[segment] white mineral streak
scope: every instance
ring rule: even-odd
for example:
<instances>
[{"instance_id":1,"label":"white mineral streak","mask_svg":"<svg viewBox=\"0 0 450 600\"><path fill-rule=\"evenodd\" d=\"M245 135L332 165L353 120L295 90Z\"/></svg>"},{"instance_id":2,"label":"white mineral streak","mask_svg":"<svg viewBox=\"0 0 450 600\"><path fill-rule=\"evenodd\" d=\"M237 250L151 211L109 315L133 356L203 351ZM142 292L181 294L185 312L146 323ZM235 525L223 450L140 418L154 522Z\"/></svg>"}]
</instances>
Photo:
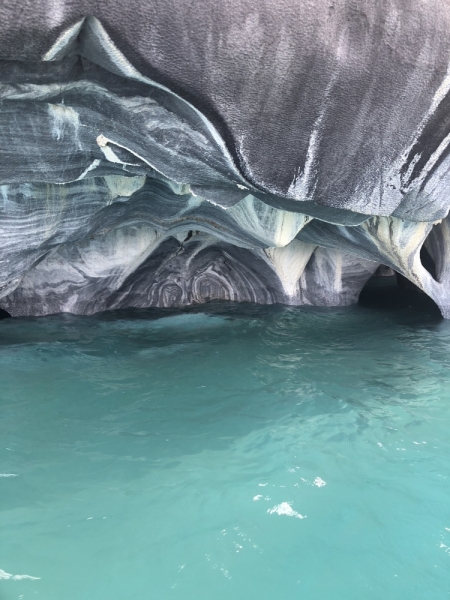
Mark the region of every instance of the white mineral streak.
<instances>
[{"instance_id":1,"label":"white mineral streak","mask_svg":"<svg viewBox=\"0 0 450 600\"><path fill-rule=\"evenodd\" d=\"M94 159L90 165L86 168L76 180L77 181L79 181L85 178L88 173L93 170L97 167L99 166L101 161L98 159Z\"/></svg>"},{"instance_id":2,"label":"white mineral streak","mask_svg":"<svg viewBox=\"0 0 450 600\"><path fill-rule=\"evenodd\" d=\"M365 282L381 262L401 272L439 302L439 286L420 263L420 248L433 224L406 222L400 219L378 217L352 228L328 225L335 234L330 240L320 223L302 215L268 207L250 195L226 212L189 194L173 194L173 186L160 182L147 188L145 176L128 177L111 175L67 185L2 186L0 200L4 256L16 257L0 264L4 288L0 292L4 296L18 294L22 302L39 303L41 314L55 313L55 304L46 304L45 296L51 291L61 299L57 311L89 313L105 309L110 295L116 292L163 243L176 238L179 250L172 249L173 268L182 268L176 287L184 280L188 287L176 302L189 303L214 298L268 302L281 301L287 304L349 304L355 301ZM224 264L213 258L219 243L231 240L251 254L242 259L258 279L258 283L242 272L239 281L228 278L239 265L226 249L220 249ZM105 224L99 217L106 208L126 199L127 211L104 216ZM315 222L319 238L310 241L291 239L296 232L308 232ZM282 292L271 296L263 292L271 277L280 284ZM95 217L98 223L96 233L85 240L85 227ZM157 277L152 285L164 286L164 270L158 275L149 273L148 278ZM94 302L85 296L94 283L98 291ZM55 236L72 241L59 247L54 245ZM212 262L198 268L206 251ZM12 304L4 303L5 308L20 312L11 296ZM163 304L176 301L164 295L156 301ZM140 207L138 221L133 214L135 202ZM150 302L145 298L131 301L131 305ZM128 292L122 291L120 298L124 303ZM334 248L315 247L320 244L331 244ZM23 246L29 249L23 257L20 252ZM188 243L188 230L195 230ZM18 246L19 230L24 239ZM261 270L263 262L267 266L265 275ZM448 239L448 228L441 227ZM84 206L81 220L79 209Z\"/></svg>"},{"instance_id":3,"label":"white mineral streak","mask_svg":"<svg viewBox=\"0 0 450 600\"><path fill-rule=\"evenodd\" d=\"M92 34L93 42L98 43L111 62L115 70L119 70L122 74L125 77L146 83L154 87L162 90L171 95L195 113L205 126L210 135L225 157L235 177L239 180L241 184L252 190L252 186L243 177L239 170L235 167L234 162L221 136L211 122L197 109L192 105L166 87L143 75L136 70L126 58L117 48L97 18L91 16L86 19L86 25Z\"/></svg>"},{"instance_id":4,"label":"white mineral streak","mask_svg":"<svg viewBox=\"0 0 450 600\"><path fill-rule=\"evenodd\" d=\"M30 267L51 249L55 247L56 240L60 243L72 238L77 231L82 235L93 214L108 203L105 193L106 189L101 187L93 180L86 180L69 188L53 184L22 184L18 186L2 186L0 198L0 233L2 237L2 253L3 261L0 265L0 285L4 286L14 279L20 278Z\"/></svg>"},{"instance_id":5,"label":"white mineral streak","mask_svg":"<svg viewBox=\"0 0 450 600\"><path fill-rule=\"evenodd\" d=\"M398 174L408 155L408 152L412 150L413 143L403 155L401 160L393 167L389 170L393 173L387 176L390 186L386 186L383 190L383 197L385 202L388 194L396 198L396 206L400 203L402 196L408 192L418 190L422 187L424 193L429 193L436 179L441 182L442 178L448 176L448 172L449 168L447 159L441 167L433 172L434 168L440 159L448 149L450 144L450 133L442 141L436 149L431 155L425 165L420 171L419 175L413 179L409 185L405 185L402 180L408 181L417 163L421 158L421 153L416 154L411 161L402 178ZM431 173L433 173L433 182L424 183ZM395 207L391 202L388 206L392 211Z\"/></svg>"},{"instance_id":6,"label":"white mineral streak","mask_svg":"<svg viewBox=\"0 0 450 600\"><path fill-rule=\"evenodd\" d=\"M326 88L320 112L314 123L310 136L303 171L300 167L288 190L287 196L299 201L313 199L316 186L316 182L320 161L320 148L322 133L322 124L326 116L328 108L330 96L337 79L336 72L332 76ZM344 48L342 34L341 39L340 48ZM338 49L338 53L342 61L342 51Z\"/></svg>"},{"instance_id":7,"label":"white mineral streak","mask_svg":"<svg viewBox=\"0 0 450 600\"><path fill-rule=\"evenodd\" d=\"M311 305L328 306L346 306L357 303L359 293L369 278L376 270L378 263L356 257L337 249L318 247L315 251L300 280L299 285L301 292L302 303Z\"/></svg>"},{"instance_id":8,"label":"white mineral streak","mask_svg":"<svg viewBox=\"0 0 450 600\"><path fill-rule=\"evenodd\" d=\"M136 158L145 163L149 166L154 170L162 175L164 175L160 170L155 167L155 165L150 162L145 158L137 153L126 146L117 142L111 140L107 138L101 133L97 138L97 144L107 160L113 163L121 164L126 165L133 165L136 163L125 162L118 158L118 157L110 145L111 144L124 149L133 154Z\"/></svg>"},{"instance_id":9,"label":"white mineral streak","mask_svg":"<svg viewBox=\"0 0 450 600\"><path fill-rule=\"evenodd\" d=\"M299 298L299 281L312 254L316 247L298 240L293 240L289 245L282 247L268 248L264 250L264 254L279 278L290 303L294 300Z\"/></svg>"},{"instance_id":10,"label":"white mineral streak","mask_svg":"<svg viewBox=\"0 0 450 600\"><path fill-rule=\"evenodd\" d=\"M289 212L284 210L277 209L264 203L253 195L249 194L236 205L228 209L228 213L242 229L249 231L256 238L268 246L281 247L285 246L291 242L302 228L311 220L311 217L298 213Z\"/></svg>"},{"instance_id":11,"label":"white mineral streak","mask_svg":"<svg viewBox=\"0 0 450 600\"><path fill-rule=\"evenodd\" d=\"M423 290L425 280L430 276L420 263L420 250L432 227L431 223L417 223L409 222L393 217L386 218L376 217L369 222L363 223L361 227L367 235L367 239L371 240L387 263L410 279Z\"/></svg>"},{"instance_id":12,"label":"white mineral streak","mask_svg":"<svg viewBox=\"0 0 450 600\"><path fill-rule=\"evenodd\" d=\"M191 198L189 200L189 207L191 208L199 206L204 200L204 199L191 192L189 184L179 184L173 181L168 181L167 183L174 194L179 195L184 195L191 194Z\"/></svg>"},{"instance_id":13,"label":"white mineral streak","mask_svg":"<svg viewBox=\"0 0 450 600\"><path fill-rule=\"evenodd\" d=\"M434 95L429 108L417 130L413 138L395 162L387 169L383 164L380 169L384 172L383 176L384 182L380 183L382 190L378 189L370 192L370 201L361 204L360 208L362 212L366 210L370 211L373 207L379 205L380 193L383 198L383 203L387 207L387 211L392 212L400 203L403 196L409 192L413 192L423 187L423 193L427 194L433 191L434 186L438 187L443 177L449 174L449 158L433 173L433 169L450 145L450 135L446 136L432 154L416 178L408 185L403 183L410 180L415 166L421 158L422 153L418 152L411 158L407 168L401 177L402 168L407 164L408 157L422 135L427 124L435 114L440 105L447 97L450 91L450 63L448 70L441 83ZM436 204L446 205L445 199L436 197ZM424 181L429 178L425 186Z\"/></svg>"},{"instance_id":14,"label":"white mineral streak","mask_svg":"<svg viewBox=\"0 0 450 600\"><path fill-rule=\"evenodd\" d=\"M430 107L417 131L411 144L406 149L402 156L403 162L404 162L425 128L425 126L430 120L438 108L448 95L450 91L450 63L447 72L433 97ZM448 145L448 137L447 135L445 145L440 144L441 153ZM414 157L412 162L415 164L420 158L420 153ZM425 176L428 172L425 167ZM418 181L423 181L423 176L422 178ZM408 176L409 179L410 172Z\"/></svg>"},{"instance_id":15,"label":"white mineral streak","mask_svg":"<svg viewBox=\"0 0 450 600\"><path fill-rule=\"evenodd\" d=\"M357 241L363 248L363 252L369 259L382 262L405 276L420 288L429 293L433 286L431 276L422 265L420 257L420 250L425 240L433 227L433 223L418 223L404 220L393 217L374 217L357 228L364 238ZM352 239L355 230L339 227L340 231L346 239ZM356 244L352 248L344 243L341 248L361 256Z\"/></svg>"},{"instance_id":16,"label":"white mineral streak","mask_svg":"<svg viewBox=\"0 0 450 600\"><path fill-rule=\"evenodd\" d=\"M433 197L433 201L436 206L446 207L442 212L442 217L447 217L448 213L448 200L449 198L447 181L450 174L450 154L443 158L438 168L432 171L424 185L424 191L429 197Z\"/></svg>"},{"instance_id":17,"label":"white mineral streak","mask_svg":"<svg viewBox=\"0 0 450 600\"><path fill-rule=\"evenodd\" d=\"M62 32L53 45L43 57L42 61L53 61L62 59L75 41L80 32L86 18L83 18L68 29ZM56 22L58 20L56 14L55 16L56 8L61 5L54 3L52 9L49 13Z\"/></svg>"},{"instance_id":18,"label":"white mineral streak","mask_svg":"<svg viewBox=\"0 0 450 600\"><path fill-rule=\"evenodd\" d=\"M11 100L48 100L58 95L61 91L61 83L47 83L43 84L25 83L16 84L0 83L0 98ZM64 91L69 92L79 92L86 91L97 94L101 97L107 98L111 96L111 92L99 84L91 81L84 80L82 81L71 81L64 84Z\"/></svg>"},{"instance_id":19,"label":"white mineral streak","mask_svg":"<svg viewBox=\"0 0 450 600\"><path fill-rule=\"evenodd\" d=\"M133 194L144 186L146 180L145 176L128 177L117 175L109 175L104 177L105 182L109 190L111 197L111 201L119 197L131 197Z\"/></svg>"},{"instance_id":20,"label":"white mineral streak","mask_svg":"<svg viewBox=\"0 0 450 600\"><path fill-rule=\"evenodd\" d=\"M76 141L78 148L83 149L79 137L79 131L80 125L79 114L73 108L59 104L48 104L49 115L53 120L52 135L57 141L61 141L66 136L67 136Z\"/></svg>"},{"instance_id":21,"label":"white mineral streak","mask_svg":"<svg viewBox=\"0 0 450 600\"><path fill-rule=\"evenodd\" d=\"M154 249L158 244L160 236L155 230L141 224L137 226L124 226L111 231L102 236L97 237L85 246L78 246L79 258L75 266L86 276L93 278L115 276L115 285L119 286L129 273L133 272Z\"/></svg>"},{"instance_id":22,"label":"white mineral streak","mask_svg":"<svg viewBox=\"0 0 450 600\"><path fill-rule=\"evenodd\" d=\"M342 253L334 249L318 248L315 254L315 266L320 275L317 279L320 280L322 286L327 290L328 294L332 294L335 296L339 296L343 290L343 284L342 280L343 274L343 267L344 259ZM301 287L307 290L308 286L306 281L301 282Z\"/></svg>"},{"instance_id":23,"label":"white mineral streak","mask_svg":"<svg viewBox=\"0 0 450 600\"><path fill-rule=\"evenodd\" d=\"M290 186L287 196L300 201L309 199L313 196L315 187L315 179L317 174L316 167L320 145L320 126L323 116L322 112L316 121L310 137L305 163L303 170L299 169Z\"/></svg>"},{"instance_id":24,"label":"white mineral streak","mask_svg":"<svg viewBox=\"0 0 450 600\"><path fill-rule=\"evenodd\" d=\"M61 304L61 312L78 312L83 311L83 300L79 292L91 281L103 282L100 296L106 296L120 287L123 282L147 257L156 247L161 239L159 233L145 225L141 224L136 226L123 226L78 245L73 257L56 252L43 259L38 266L23 279L21 290L24 295L32 295L45 281L45 286L55 291L61 299L66 298ZM45 312L45 296L43 302L43 311Z\"/></svg>"}]
</instances>

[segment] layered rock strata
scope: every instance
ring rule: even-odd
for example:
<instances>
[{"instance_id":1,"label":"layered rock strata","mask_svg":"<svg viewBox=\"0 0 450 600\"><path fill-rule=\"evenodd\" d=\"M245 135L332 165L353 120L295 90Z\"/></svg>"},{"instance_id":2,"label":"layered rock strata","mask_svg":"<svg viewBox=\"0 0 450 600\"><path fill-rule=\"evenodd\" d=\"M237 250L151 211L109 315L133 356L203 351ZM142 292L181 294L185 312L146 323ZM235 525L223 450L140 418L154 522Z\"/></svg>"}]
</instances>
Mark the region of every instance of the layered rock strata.
<instances>
[{"instance_id":1,"label":"layered rock strata","mask_svg":"<svg viewBox=\"0 0 450 600\"><path fill-rule=\"evenodd\" d=\"M427 48L432 29L422 32L421 55L391 58L392 65L402 64L403 86L388 115L374 83L384 80L384 93L392 94L390 76L381 72L376 48L372 48L374 75L368 79L353 62L351 39L331 47L337 66L324 78L324 62L316 55L320 70L311 69L305 90L322 84L322 101L309 107L318 113L314 119L295 110L298 145L308 139L302 155L292 149L294 132L285 133L286 120L292 122L292 110L281 106L279 116L286 140L286 159L278 158L273 171L267 161L266 114L253 124L250 118L241 128L217 108L203 110L200 92L198 105L137 69L115 43L97 17L84 17L70 24L66 28L42 28L48 39L37 60L31 61L26 49L0 61L0 307L14 316L67 312L87 314L120 307L175 307L215 300L335 306L355 303L365 283L381 264L401 273L437 302L444 316L450 317L450 236L449 209L450 77L442 69L450 51L440 39L435 25L436 49ZM343 86L353 68L353 93L364 102L352 123L352 89ZM383 53L385 32L375 29L366 34L378 40ZM280 93L268 86L268 112ZM433 268L422 266L424 247ZM30 40L39 46L39 32L33 31ZM425 18L423 6L417 13L420 25ZM297 104L305 105L300 90ZM291 151L297 156L293 171ZM251 89L255 81L241 83ZM408 116L400 110L409 105Z\"/></svg>"}]
</instances>

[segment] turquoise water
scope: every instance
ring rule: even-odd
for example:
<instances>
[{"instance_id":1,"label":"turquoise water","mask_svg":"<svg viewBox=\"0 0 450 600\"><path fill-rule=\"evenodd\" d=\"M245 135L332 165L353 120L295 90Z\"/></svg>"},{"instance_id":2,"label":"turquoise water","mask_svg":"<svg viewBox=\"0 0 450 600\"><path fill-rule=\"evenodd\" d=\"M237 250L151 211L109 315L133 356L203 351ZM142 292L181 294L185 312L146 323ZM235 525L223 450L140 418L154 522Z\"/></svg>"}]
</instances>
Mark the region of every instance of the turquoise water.
<instances>
[{"instance_id":1,"label":"turquoise water","mask_svg":"<svg viewBox=\"0 0 450 600\"><path fill-rule=\"evenodd\" d=\"M0 599L126 600L137 599L227 600L231 599L436 600L450 596L450 323L442 321L431 308L374 309L361 307L336 310L216 305L182 313L140 311L85 317L61 316L0 321Z\"/></svg>"}]
</instances>

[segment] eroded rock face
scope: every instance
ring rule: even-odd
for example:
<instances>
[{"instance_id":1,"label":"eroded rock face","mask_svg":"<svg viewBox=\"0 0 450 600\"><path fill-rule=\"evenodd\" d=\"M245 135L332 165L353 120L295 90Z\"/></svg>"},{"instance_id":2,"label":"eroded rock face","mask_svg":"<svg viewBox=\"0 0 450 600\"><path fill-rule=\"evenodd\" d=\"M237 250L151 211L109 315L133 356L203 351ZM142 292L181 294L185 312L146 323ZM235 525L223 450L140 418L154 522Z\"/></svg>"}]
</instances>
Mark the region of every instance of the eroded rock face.
<instances>
[{"instance_id":1,"label":"eroded rock face","mask_svg":"<svg viewBox=\"0 0 450 600\"><path fill-rule=\"evenodd\" d=\"M192 5L203 18L204 31L185 31L177 47L163 17L172 11L176 31L180 26L178 7L167 4L131 2L119 19L111 1L98 2L97 16L86 17L83 2L33 6L13 23L13 8L2 3L5 26L0 35L0 155L0 307L15 315L41 315L65 311L84 314L120 307L178 306L218 299L242 301L332 306L353 304L367 280L382 263L401 273L434 299L445 316L450 316L450 236L449 209L450 77L446 74L450 55L450 9L429 0L412 8L402 0L373 4L342 1L335 6L294 2L305 18L291 33L293 4L281 3L271 33L265 24L273 5L248 6L244 0L225 5L220 27L211 21L212 8L197 2ZM434 263L434 276L421 264L420 252L424 243ZM241 9L248 11L242 25L232 24ZM196 60L183 71L187 56Z\"/></svg>"}]
</instances>

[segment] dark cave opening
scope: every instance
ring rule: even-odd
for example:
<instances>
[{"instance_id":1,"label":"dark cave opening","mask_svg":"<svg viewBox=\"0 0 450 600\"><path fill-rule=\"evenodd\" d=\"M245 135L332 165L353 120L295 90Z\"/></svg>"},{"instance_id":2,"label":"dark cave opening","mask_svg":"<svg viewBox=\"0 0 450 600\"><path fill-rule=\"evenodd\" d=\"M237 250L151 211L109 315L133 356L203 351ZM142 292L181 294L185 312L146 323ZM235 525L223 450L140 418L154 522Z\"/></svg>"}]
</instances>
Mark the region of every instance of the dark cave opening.
<instances>
[{"instance_id":1,"label":"dark cave opening","mask_svg":"<svg viewBox=\"0 0 450 600\"><path fill-rule=\"evenodd\" d=\"M420 251L420 259L423 266L436 281L437 279L437 271L435 262L432 257L430 253L424 244L423 244Z\"/></svg>"},{"instance_id":2,"label":"dark cave opening","mask_svg":"<svg viewBox=\"0 0 450 600\"><path fill-rule=\"evenodd\" d=\"M8 312L0 308L0 320L3 319L7 318L11 318L13 316Z\"/></svg>"},{"instance_id":3,"label":"dark cave opening","mask_svg":"<svg viewBox=\"0 0 450 600\"><path fill-rule=\"evenodd\" d=\"M440 310L434 301L414 284L402 275L382 265L367 282L360 294L359 299L359 305L368 308L378 310L395 310L416 309L417 311L430 313L440 317ZM434 262L431 258L431 264L427 262L428 268L424 266L428 270L434 268ZM432 277L434 273L429 271Z\"/></svg>"}]
</instances>

